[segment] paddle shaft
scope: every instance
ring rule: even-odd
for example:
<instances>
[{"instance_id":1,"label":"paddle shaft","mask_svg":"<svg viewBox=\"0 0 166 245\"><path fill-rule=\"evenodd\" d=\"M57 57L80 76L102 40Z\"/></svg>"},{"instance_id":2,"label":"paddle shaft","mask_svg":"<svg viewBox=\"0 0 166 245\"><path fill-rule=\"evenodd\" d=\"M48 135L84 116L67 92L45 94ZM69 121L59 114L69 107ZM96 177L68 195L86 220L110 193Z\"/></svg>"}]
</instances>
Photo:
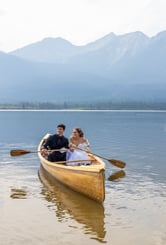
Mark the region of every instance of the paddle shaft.
<instances>
[{"instance_id":1,"label":"paddle shaft","mask_svg":"<svg viewBox=\"0 0 166 245\"><path fill-rule=\"evenodd\" d=\"M85 152L88 153L89 153L103 159L108 161L113 165L120 168L124 168L126 165L126 163L120 160L114 159L109 159L104 157L97 154L83 149L78 147L75 147L75 148Z\"/></svg>"},{"instance_id":2,"label":"paddle shaft","mask_svg":"<svg viewBox=\"0 0 166 245\"><path fill-rule=\"evenodd\" d=\"M11 156L19 156L32 153L37 153L42 152L42 150L40 151L31 151L19 149L15 149L17 150L11 150L10 153ZM47 152L62 151L67 151L67 149L55 149L51 150L47 150Z\"/></svg>"}]
</instances>

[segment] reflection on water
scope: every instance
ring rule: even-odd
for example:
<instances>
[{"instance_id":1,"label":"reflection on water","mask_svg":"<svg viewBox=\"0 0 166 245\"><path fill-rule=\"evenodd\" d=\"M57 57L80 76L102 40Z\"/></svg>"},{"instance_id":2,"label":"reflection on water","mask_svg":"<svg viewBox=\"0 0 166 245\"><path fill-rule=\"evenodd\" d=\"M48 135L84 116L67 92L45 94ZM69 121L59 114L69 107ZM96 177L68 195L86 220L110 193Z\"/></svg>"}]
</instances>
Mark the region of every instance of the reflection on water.
<instances>
[{"instance_id":1,"label":"reflection on water","mask_svg":"<svg viewBox=\"0 0 166 245\"><path fill-rule=\"evenodd\" d=\"M91 239L95 239L101 242L105 242L104 239L106 233L105 229L104 216L104 206L94 201L87 198L80 194L73 191L56 181L47 174L45 170L41 167L39 171L39 177L44 186L41 191L41 193L48 202L48 207L54 209L57 217L60 223L69 219L73 219L79 223L79 224L83 224L83 228L84 234L88 234L92 235Z\"/></svg>"},{"instance_id":2,"label":"reflection on water","mask_svg":"<svg viewBox=\"0 0 166 245\"><path fill-rule=\"evenodd\" d=\"M11 188L11 193L10 197L14 199L26 199L27 195L27 191L25 189L21 189Z\"/></svg>"},{"instance_id":3,"label":"reflection on water","mask_svg":"<svg viewBox=\"0 0 166 245\"><path fill-rule=\"evenodd\" d=\"M110 175L108 178L109 181L113 181L117 180L121 178L123 178L127 175L126 174L124 170L121 170L117 171Z\"/></svg>"}]
</instances>

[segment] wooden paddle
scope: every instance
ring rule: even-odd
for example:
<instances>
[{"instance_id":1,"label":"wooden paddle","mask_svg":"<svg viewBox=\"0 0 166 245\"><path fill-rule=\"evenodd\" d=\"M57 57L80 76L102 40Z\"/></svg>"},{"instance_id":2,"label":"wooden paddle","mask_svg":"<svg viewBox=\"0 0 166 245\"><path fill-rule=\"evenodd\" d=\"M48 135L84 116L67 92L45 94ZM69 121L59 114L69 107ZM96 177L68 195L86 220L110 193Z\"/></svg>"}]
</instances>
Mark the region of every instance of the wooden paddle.
<instances>
[{"instance_id":1,"label":"wooden paddle","mask_svg":"<svg viewBox=\"0 0 166 245\"><path fill-rule=\"evenodd\" d=\"M120 168L124 168L126 165L126 163L120 160L113 159L109 159L99 155L95 153L93 153L89 151L81 149L82 148L76 147L74 145L74 148L81 150L87 153L89 153L103 159L108 161L109 162L113 165Z\"/></svg>"},{"instance_id":2,"label":"wooden paddle","mask_svg":"<svg viewBox=\"0 0 166 245\"><path fill-rule=\"evenodd\" d=\"M87 153L89 153L97 156L108 161L109 162L113 165L120 168L124 168L126 165L126 163L120 160L113 159L109 159L96 154L89 151L87 151L77 147L74 147L80 150L85 151ZM19 149L15 149L17 150L11 150L10 153L11 156L19 156L31 153L37 153L42 151L31 151ZM49 150L49 152L57 151L61 151L63 149L57 149L53 150ZM65 150L67 151L68 149L64 149L65 152Z\"/></svg>"},{"instance_id":3,"label":"wooden paddle","mask_svg":"<svg viewBox=\"0 0 166 245\"><path fill-rule=\"evenodd\" d=\"M11 156L19 156L31 153L36 153L41 152L43 151L31 151L19 149L14 149L16 150L11 150L10 153ZM59 151L67 151L67 149L56 149L52 150L48 150L48 152Z\"/></svg>"},{"instance_id":4,"label":"wooden paddle","mask_svg":"<svg viewBox=\"0 0 166 245\"><path fill-rule=\"evenodd\" d=\"M31 151L19 149L14 149L16 150L11 150L10 153L11 156L19 156L31 153L36 153L41 152L43 151ZM86 162L84 163L91 161L89 162L93 162L93 160L89 159L83 159L79 160L73 160L59 161L55 163L60 164L64 164L72 162ZM68 149L63 148L61 149L48 150L48 152L61 151L61 152L68 151Z\"/></svg>"}]
</instances>

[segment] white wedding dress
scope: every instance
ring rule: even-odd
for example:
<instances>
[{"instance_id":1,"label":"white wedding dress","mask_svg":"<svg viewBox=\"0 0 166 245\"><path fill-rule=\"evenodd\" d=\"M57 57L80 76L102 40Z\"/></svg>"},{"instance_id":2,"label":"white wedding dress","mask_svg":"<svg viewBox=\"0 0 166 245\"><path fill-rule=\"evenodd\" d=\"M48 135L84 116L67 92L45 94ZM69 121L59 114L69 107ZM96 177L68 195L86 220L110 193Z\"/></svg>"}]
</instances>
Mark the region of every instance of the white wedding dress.
<instances>
[{"instance_id":1,"label":"white wedding dress","mask_svg":"<svg viewBox=\"0 0 166 245\"><path fill-rule=\"evenodd\" d=\"M66 158L67 161L71 161L69 162L67 162L66 165L71 166L88 165L90 164L90 160L86 152L78 149L74 149L74 151L70 151L70 149L67 153ZM82 143L77 146L74 146L79 148L81 149L86 150L87 150L87 145L86 143ZM84 160L86 161L81 161L79 162L79 160ZM73 159L73 163L72 161ZM77 159L78 161L76 161Z\"/></svg>"}]
</instances>

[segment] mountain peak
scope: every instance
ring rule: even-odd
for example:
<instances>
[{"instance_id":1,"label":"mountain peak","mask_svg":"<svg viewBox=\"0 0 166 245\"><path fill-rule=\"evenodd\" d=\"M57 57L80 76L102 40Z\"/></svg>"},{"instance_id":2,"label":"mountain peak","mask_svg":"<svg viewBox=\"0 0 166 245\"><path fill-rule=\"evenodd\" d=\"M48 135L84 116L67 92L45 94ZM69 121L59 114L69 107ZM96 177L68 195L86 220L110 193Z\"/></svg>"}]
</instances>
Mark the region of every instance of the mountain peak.
<instances>
[{"instance_id":1,"label":"mountain peak","mask_svg":"<svg viewBox=\"0 0 166 245\"><path fill-rule=\"evenodd\" d=\"M122 39L125 39L130 40L128 39L133 40L150 40L150 38L142 32L138 31L134 32L133 32L120 35L118 37Z\"/></svg>"},{"instance_id":2,"label":"mountain peak","mask_svg":"<svg viewBox=\"0 0 166 245\"><path fill-rule=\"evenodd\" d=\"M86 45L87 48L88 46L91 51L92 51L100 49L108 45L115 40L116 40L117 36L112 32L99 39L91 43Z\"/></svg>"},{"instance_id":3,"label":"mountain peak","mask_svg":"<svg viewBox=\"0 0 166 245\"><path fill-rule=\"evenodd\" d=\"M151 38L154 40L159 40L164 39L165 41L166 35L166 31L161 31L163 32L160 32L156 35L153 37Z\"/></svg>"},{"instance_id":4,"label":"mountain peak","mask_svg":"<svg viewBox=\"0 0 166 245\"><path fill-rule=\"evenodd\" d=\"M52 45L57 45L62 46L66 45L73 46L70 42L65 39L64 39L60 37L55 38L47 37L48 38L44 38L44 39L40 41L40 45L41 44L47 45L45 44Z\"/></svg>"},{"instance_id":5,"label":"mountain peak","mask_svg":"<svg viewBox=\"0 0 166 245\"><path fill-rule=\"evenodd\" d=\"M57 60L63 63L65 59L64 56L69 54L70 53L74 50L75 46L68 41L60 37L56 37L58 38L44 38L44 39L40 41L29 45L23 48L19 49L16 50L10 53L10 54L18 56L25 59L33 61L46 62L57 62Z\"/></svg>"}]
</instances>

